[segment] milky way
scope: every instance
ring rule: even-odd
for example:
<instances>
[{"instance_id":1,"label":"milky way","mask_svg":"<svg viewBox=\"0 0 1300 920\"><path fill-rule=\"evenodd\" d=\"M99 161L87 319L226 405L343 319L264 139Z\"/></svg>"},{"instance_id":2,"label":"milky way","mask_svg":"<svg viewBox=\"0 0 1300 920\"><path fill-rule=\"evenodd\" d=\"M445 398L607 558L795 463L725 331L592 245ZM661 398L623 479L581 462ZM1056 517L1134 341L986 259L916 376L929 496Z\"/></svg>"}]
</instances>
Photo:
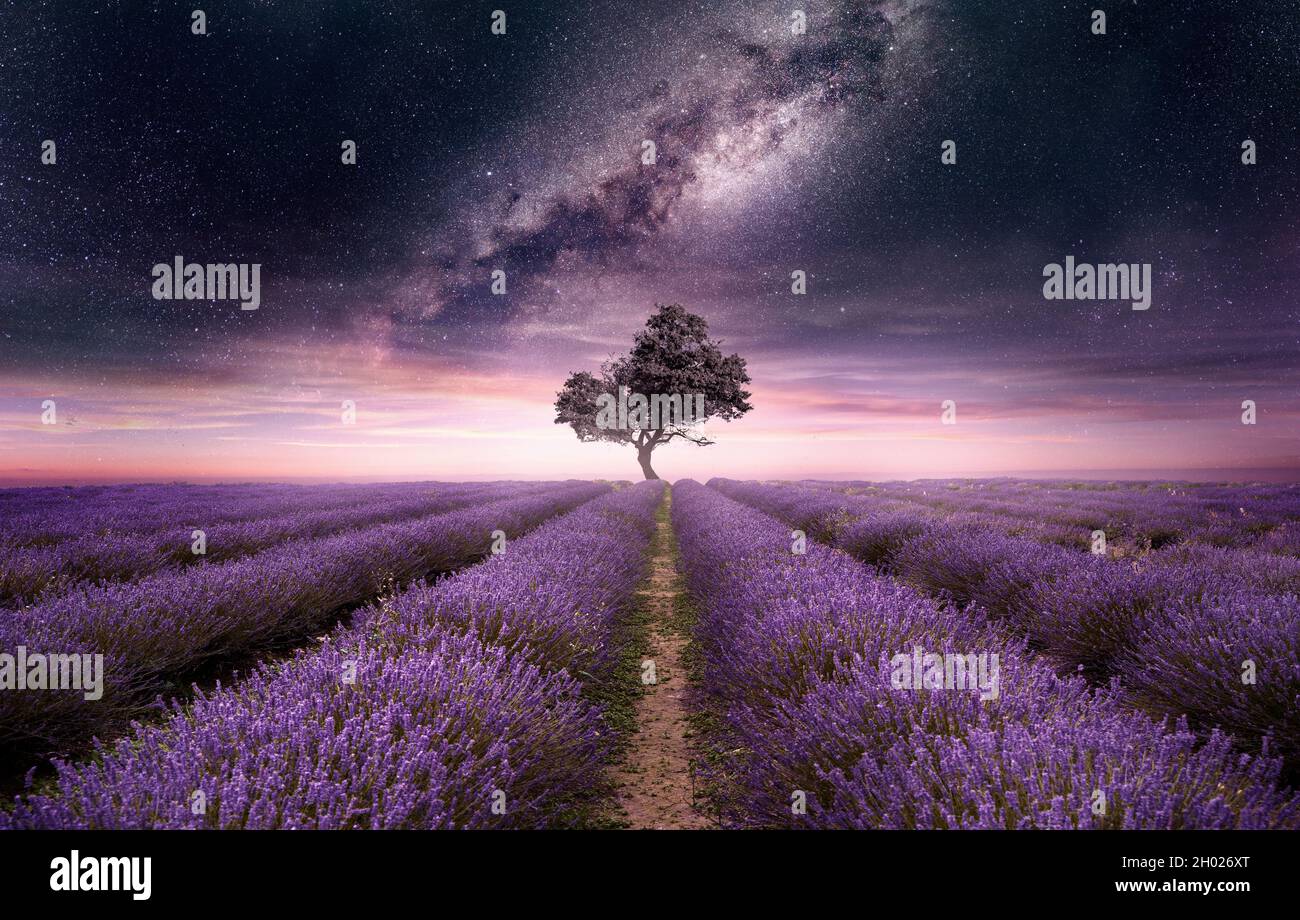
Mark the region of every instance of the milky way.
<instances>
[{"instance_id":1,"label":"milky way","mask_svg":"<svg viewBox=\"0 0 1300 920\"><path fill-rule=\"evenodd\" d=\"M709 233L731 233L730 223L758 198L789 190L788 170L792 164L813 171L840 114L857 118L888 103L882 63L895 41L894 23L906 14L894 4L853 4L830 6L814 14L813 33L794 35L777 4L738 22L727 7L693 11L681 30L694 36L646 48L621 61L617 89L599 81L577 90L553 87L558 96L571 92L594 99L569 101L573 107L599 113L580 133L583 147L538 168L537 153L552 146L554 110L530 116L520 128L516 154L497 167L499 190L471 194L465 203L464 235L439 248L438 268L445 284L420 311L424 316L461 301L491 311L493 302L480 296L485 269L502 268L523 284L510 304L534 308L546 300L547 276L561 262L589 260L599 267L617 259L630 259L667 232L681 211L715 209ZM655 163L642 163L642 143L656 144ZM616 109L606 106L611 96L621 99Z\"/></svg>"}]
</instances>

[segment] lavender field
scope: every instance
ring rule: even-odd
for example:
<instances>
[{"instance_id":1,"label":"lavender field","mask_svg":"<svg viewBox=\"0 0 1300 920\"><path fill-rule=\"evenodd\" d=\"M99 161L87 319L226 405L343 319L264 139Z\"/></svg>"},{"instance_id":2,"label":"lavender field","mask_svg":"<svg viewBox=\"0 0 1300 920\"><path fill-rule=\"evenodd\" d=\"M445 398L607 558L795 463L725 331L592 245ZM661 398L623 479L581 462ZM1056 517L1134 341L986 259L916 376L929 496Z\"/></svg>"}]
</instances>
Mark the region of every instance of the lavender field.
<instances>
[{"instance_id":1,"label":"lavender field","mask_svg":"<svg viewBox=\"0 0 1300 920\"><path fill-rule=\"evenodd\" d=\"M558 827L1214 829L1300 828L1300 486L992 480L743 482L713 481L420 483L320 486L128 486L0 490L0 745L5 793L0 828L547 828Z\"/></svg>"}]
</instances>

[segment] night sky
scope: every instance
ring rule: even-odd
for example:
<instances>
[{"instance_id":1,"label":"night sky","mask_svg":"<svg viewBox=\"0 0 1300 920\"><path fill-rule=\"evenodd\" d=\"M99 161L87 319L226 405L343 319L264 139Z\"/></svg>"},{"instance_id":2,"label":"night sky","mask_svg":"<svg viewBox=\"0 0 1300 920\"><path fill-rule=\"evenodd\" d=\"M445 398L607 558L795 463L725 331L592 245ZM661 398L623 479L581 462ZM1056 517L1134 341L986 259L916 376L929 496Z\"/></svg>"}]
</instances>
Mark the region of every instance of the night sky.
<instances>
[{"instance_id":1,"label":"night sky","mask_svg":"<svg viewBox=\"0 0 1300 920\"><path fill-rule=\"evenodd\" d=\"M657 302L679 302L708 319L713 333L749 360L755 412L709 433L716 447L671 446L655 456L661 475L895 478L1028 472L1300 476L1300 272L1300 10L1286 3L955 0L511 2L58 2L6 3L0 27L0 481L637 476L631 450L578 443L549 406L565 377L625 349ZM193 262L260 262L261 308L242 312L237 301L154 300L150 267L180 255ZM1044 300L1042 267L1072 255L1080 262L1152 263L1152 303ZM1241 400L1257 402L1258 425L1241 425ZM940 425L941 402L957 402L958 424ZM807 271L808 294L791 294L791 271ZM208 36L190 33L194 8L206 11ZM357 166L339 162L344 139L357 142ZM507 272L506 296L490 293L492 270ZM57 402L58 425L41 424L41 403ZM1107 12L1107 34L1092 35L1092 9ZM57 164L41 164L42 140L57 142ZM791 35L793 10L806 10L807 34ZM941 143L956 140L957 164L940 163ZM340 422L342 400L356 402L356 425ZM506 11L506 35L491 34L494 9ZM1258 163L1241 163L1245 139L1257 144ZM640 162L645 139L657 144L657 163Z\"/></svg>"}]
</instances>

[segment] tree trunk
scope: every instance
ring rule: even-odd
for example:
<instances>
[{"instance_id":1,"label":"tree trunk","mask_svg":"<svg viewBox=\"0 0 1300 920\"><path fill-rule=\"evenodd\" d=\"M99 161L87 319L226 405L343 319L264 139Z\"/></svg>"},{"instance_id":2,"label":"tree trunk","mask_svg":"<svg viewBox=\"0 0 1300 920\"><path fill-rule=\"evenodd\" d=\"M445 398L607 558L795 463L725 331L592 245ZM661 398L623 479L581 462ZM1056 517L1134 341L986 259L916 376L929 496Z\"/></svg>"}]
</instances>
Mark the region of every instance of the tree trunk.
<instances>
[{"instance_id":1,"label":"tree trunk","mask_svg":"<svg viewBox=\"0 0 1300 920\"><path fill-rule=\"evenodd\" d=\"M652 448L642 448L638 450L638 460L646 480L656 480L660 478L651 466L651 460Z\"/></svg>"}]
</instances>

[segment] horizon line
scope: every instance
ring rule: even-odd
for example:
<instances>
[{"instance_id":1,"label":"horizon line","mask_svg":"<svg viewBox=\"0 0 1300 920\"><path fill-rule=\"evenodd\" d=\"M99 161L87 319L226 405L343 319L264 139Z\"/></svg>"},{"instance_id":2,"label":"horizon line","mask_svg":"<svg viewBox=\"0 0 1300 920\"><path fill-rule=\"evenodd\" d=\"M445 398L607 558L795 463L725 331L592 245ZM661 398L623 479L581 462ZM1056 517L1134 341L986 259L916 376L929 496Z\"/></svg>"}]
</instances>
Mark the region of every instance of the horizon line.
<instances>
[{"instance_id":1,"label":"horizon line","mask_svg":"<svg viewBox=\"0 0 1300 920\"><path fill-rule=\"evenodd\" d=\"M969 479L1048 479L1113 481L1244 482L1300 482L1300 467L1272 467L1093 468L978 471L941 475L905 476L866 472L842 472L811 477L775 474L748 478L756 480L821 481L924 482ZM507 481L538 482L575 480L640 481L638 476L553 477L532 475L455 476L448 478L415 475L394 477L376 476L335 477L315 476L259 478L185 477L170 478L78 477L13 477L0 474L0 488L73 488L123 485L234 485L279 484L294 485L375 484L401 482L492 482Z\"/></svg>"}]
</instances>

